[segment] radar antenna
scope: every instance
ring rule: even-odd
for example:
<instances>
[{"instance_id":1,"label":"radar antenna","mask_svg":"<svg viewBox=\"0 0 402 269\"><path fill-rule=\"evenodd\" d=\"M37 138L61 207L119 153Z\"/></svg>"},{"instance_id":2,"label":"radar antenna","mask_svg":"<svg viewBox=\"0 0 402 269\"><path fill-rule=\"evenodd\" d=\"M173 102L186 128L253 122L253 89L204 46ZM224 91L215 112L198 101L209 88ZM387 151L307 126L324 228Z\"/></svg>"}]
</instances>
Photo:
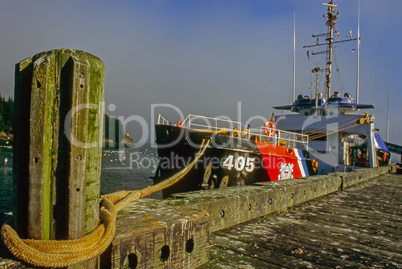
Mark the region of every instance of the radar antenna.
<instances>
[{"instance_id":1,"label":"radar antenna","mask_svg":"<svg viewBox=\"0 0 402 269\"><path fill-rule=\"evenodd\" d=\"M335 25L337 17L339 13L337 9L337 6L334 1L331 0L329 3L323 3L323 5L327 6L327 15L323 15L328 19L325 24L328 28L327 33L315 35L312 35L313 38L317 38L315 44L302 46L304 48L308 48L326 46L326 50L316 52L312 51L311 54L313 55L326 54L326 69L320 69L320 71L325 71L326 73L325 80L326 78L325 88L326 86L326 98L330 98L331 94L332 66L333 50L334 52L333 45L336 44L355 40L359 39L350 37L350 39L334 41L334 33L338 33L335 29ZM320 42L319 39L325 37L324 42Z\"/></svg>"}]
</instances>

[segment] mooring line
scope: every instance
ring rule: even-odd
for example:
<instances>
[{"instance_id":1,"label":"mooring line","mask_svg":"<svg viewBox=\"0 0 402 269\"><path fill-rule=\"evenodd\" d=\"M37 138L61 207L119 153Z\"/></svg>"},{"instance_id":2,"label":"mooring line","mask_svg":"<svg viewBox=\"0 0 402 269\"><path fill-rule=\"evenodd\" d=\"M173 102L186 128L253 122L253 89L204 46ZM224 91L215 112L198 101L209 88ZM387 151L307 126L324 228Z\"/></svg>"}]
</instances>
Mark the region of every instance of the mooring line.
<instances>
[{"instance_id":1,"label":"mooring line","mask_svg":"<svg viewBox=\"0 0 402 269\"><path fill-rule=\"evenodd\" d=\"M141 190L129 191L121 191L114 193L101 196L100 223L92 232L81 238L70 240L45 240L21 239L13 228L7 224L3 224L1 231L1 236L4 243L10 252L17 258L34 266L49 267L64 267L88 260L103 253L111 243L114 237L117 211L118 212L132 202L173 185L182 179L194 166L204 154L211 140L203 140L199 151L194 159L188 166L171 177L155 185L147 187Z\"/></svg>"}]
</instances>

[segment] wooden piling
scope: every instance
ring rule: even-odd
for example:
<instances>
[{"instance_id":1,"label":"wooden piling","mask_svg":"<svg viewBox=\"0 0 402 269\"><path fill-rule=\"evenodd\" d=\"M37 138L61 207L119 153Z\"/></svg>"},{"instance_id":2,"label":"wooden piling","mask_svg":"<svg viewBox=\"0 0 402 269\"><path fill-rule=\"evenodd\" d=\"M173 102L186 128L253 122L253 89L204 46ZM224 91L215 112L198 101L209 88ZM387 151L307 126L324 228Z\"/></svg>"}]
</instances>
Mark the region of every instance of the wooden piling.
<instances>
[{"instance_id":1,"label":"wooden piling","mask_svg":"<svg viewBox=\"0 0 402 269\"><path fill-rule=\"evenodd\" d=\"M104 80L104 64L99 58L84 51L65 49L59 49L39 53L16 64L15 73L15 113L14 182L16 190L16 228L21 237L36 239L72 239L79 238L91 231L98 225L99 219L100 171L101 164Z\"/></svg>"}]
</instances>

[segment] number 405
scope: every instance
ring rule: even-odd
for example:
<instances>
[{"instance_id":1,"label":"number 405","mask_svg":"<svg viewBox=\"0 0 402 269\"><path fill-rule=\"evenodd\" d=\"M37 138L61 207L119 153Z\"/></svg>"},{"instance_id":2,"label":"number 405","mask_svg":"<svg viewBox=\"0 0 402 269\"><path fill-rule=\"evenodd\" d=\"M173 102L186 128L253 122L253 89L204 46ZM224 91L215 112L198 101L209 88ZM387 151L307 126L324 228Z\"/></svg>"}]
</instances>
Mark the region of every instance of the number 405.
<instances>
[{"instance_id":1,"label":"number 405","mask_svg":"<svg viewBox=\"0 0 402 269\"><path fill-rule=\"evenodd\" d=\"M244 168L246 172L251 172L254 170L255 166L254 161L255 163L255 158L240 156L239 156L235 158L234 155L230 155L223 161L222 166L223 167L229 170L233 168L238 171L242 171Z\"/></svg>"}]
</instances>

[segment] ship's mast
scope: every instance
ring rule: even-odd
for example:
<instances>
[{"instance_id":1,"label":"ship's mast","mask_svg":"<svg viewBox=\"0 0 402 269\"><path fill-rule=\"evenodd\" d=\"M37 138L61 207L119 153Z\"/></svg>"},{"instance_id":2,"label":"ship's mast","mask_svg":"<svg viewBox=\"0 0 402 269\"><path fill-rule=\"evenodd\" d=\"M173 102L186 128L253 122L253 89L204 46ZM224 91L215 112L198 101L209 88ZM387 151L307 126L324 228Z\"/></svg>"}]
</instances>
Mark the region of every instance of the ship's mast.
<instances>
[{"instance_id":1,"label":"ship's mast","mask_svg":"<svg viewBox=\"0 0 402 269\"><path fill-rule=\"evenodd\" d=\"M303 48L309 48L322 46L326 45L326 50L317 52L312 51L311 55L326 54L326 69L319 69L319 71L326 71L326 85L325 83L326 91L326 98L329 98L331 95L332 68L333 49L333 45L339 43L355 40L358 38L351 38L346 40L334 41L335 25L336 20L339 13L337 10L337 6L334 1L331 0L329 3L323 3L323 5L327 6L327 15L326 13L327 20L325 24L328 28L328 32L324 34L312 35L317 40L315 44L303 46ZM325 37L324 42L320 44L319 39L321 37ZM318 71L316 70L313 69L313 73ZM339 32L338 35L339 38Z\"/></svg>"},{"instance_id":2,"label":"ship's mast","mask_svg":"<svg viewBox=\"0 0 402 269\"><path fill-rule=\"evenodd\" d=\"M296 73L296 33L295 24L296 26L295 18L295 14L294 12L294 16L293 35L293 73L292 90L292 103L296 98L296 79L295 75L296 77L295 71Z\"/></svg>"},{"instance_id":3,"label":"ship's mast","mask_svg":"<svg viewBox=\"0 0 402 269\"><path fill-rule=\"evenodd\" d=\"M333 41L334 27L338 12L334 13L334 8L335 10L336 6L332 1L327 4L322 4L328 6L328 9L326 26L328 26L328 38L325 40L328 42L327 48L328 54L327 52L326 73L326 96L328 99L331 95L332 64L333 50Z\"/></svg>"},{"instance_id":4,"label":"ship's mast","mask_svg":"<svg viewBox=\"0 0 402 269\"><path fill-rule=\"evenodd\" d=\"M358 33L357 52L357 62L356 81L356 102L359 103L359 99L360 83L360 0L358 0Z\"/></svg>"}]
</instances>

